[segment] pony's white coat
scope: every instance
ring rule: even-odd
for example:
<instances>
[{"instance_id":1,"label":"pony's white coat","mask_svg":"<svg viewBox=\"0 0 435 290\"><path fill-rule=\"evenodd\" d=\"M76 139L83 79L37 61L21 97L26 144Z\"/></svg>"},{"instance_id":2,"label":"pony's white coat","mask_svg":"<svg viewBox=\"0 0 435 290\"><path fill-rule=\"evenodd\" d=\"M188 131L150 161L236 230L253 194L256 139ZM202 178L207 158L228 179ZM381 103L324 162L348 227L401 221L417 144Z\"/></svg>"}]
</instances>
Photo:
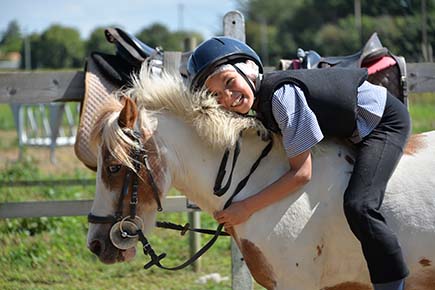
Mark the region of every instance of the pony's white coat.
<instances>
[{"instance_id":1,"label":"pony's white coat","mask_svg":"<svg viewBox=\"0 0 435 290\"><path fill-rule=\"evenodd\" d=\"M371 284L359 244L348 228L342 209L342 199L352 168L350 160L353 155L351 148L336 140L326 140L313 149L313 169L312 180L299 191L291 194L283 200L254 214L247 222L235 227L235 237L239 245L248 240L256 249L255 255L261 255L265 263L256 267L265 267L270 270L267 284L270 288L291 290L352 289L352 283ZM435 193L435 132L421 134L421 146L411 155L404 155L388 186L382 209L390 225L399 238L406 259L411 270L408 286L423 290L417 283L435 283L429 276L435 273ZM153 136L161 142L167 162L167 169L170 175L163 190L167 191L172 186L178 189L208 213L221 209L234 190L240 180L244 178L266 144L256 135L248 132L242 139L241 153L236 166L231 187L223 197L213 196L213 186L223 151L222 146L212 147L204 138L197 126L191 126L198 117L185 118L176 112L170 112L170 106L162 106L160 111L148 114L155 124ZM279 140L275 136L275 145L271 152L261 163L246 186L234 200L239 200L256 193L282 175L288 168L288 162ZM120 192L110 192L103 183L97 172L97 193L92 210L94 214L102 215L113 214L114 209L106 199L116 200ZM129 95L137 100L140 110L145 110L146 104L140 105L139 94L148 95L143 77L138 80L140 90L130 91ZM148 212L141 213L149 226L154 222L155 209L150 207ZM87 240L98 234L99 225L91 225ZM241 248L245 255L250 255L247 249ZM251 265L254 276L256 272L255 265ZM264 278L256 277L261 283ZM160 94L157 89L153 94Z\"/></svg>"},{"instance_id":2,"label":"pony's white coat","mask_svg":"<svg viewBox=\"0 0 435 290\"><path fill-rule=\"evenodd\" d=\"M254 214L247 223L235 227L238 240L247 239L257 246L272 267L278 289L319 289L349 281L370 284L366 267L359 244L349 229L344 216L342 206L343 193L346 187L352 166L345 158L353 155L347 146L334 140L328 140L313 149L313 174L311 182L302 189L276 204ZM398 236L408 263L413 274L423 270L422 259L435 261L435 176L434 147L428 144L435 144L435 132L422 134L426 147L412 155L404 155L389 184L383 205L383 211L392 229ZM188 198L198 203L203 210L212 213L223 206L224 202L234 190L236 185L247 173L250 167L261 151L265 143L254 137L245 139L230 190L222 199L212 195L212 188L222 152L213 152L208 147L201 145L201 141L187 125L181 130L180 122L170 115L160 115L159 120L158 133L168 148L168 152L176 153L170 160L174 160L173 175L178 177L173 180L173 186L184 192ZM288 168L287 160L280 146L276 146L253 175L246 187L235 200L241 199L257 192L283 174Z\"/></svg>"}]
</instances>

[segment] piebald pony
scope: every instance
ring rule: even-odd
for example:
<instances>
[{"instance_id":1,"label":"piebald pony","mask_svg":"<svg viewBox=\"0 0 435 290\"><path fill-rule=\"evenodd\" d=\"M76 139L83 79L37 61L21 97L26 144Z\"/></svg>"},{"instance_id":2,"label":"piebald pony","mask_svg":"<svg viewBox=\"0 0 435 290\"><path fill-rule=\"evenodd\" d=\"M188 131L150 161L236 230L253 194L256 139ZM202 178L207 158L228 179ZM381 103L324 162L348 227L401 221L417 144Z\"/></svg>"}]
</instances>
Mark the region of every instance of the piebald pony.
<instances>
[{"instance_id":1,"label":"piebald pony","mask_svg":"<svg viewBox=\"0 0 435 290\"><path fill-rule=\"evenodd\" d=\"M254 119L243 117L221 109L214 99L204 93L192 94L185 90L182 80L174 76L150 77L144 68L130 89L121 92L102 107L93 132L94 145L98 153L96 194L91 212L98 216L114 215L127 166L134 169L134 163L129 154L131 148L137 146L129 137L127 133L132 130L140 131L144 148L148 153L152 170L160 190L163 194L174 186L209 214L221 209L239 181L247 175L250 168L266 144L262 139L267 133L263 126ZM323 141L312 150L313 170L312 179L306 186L279 202L254 214L248 221L229 230L236 241L255 280L267 289L330 290L354 290L371 289L369 277L359 244L348 228L342 209L342 199L352 168L352 146L342 141L331 139ZM406 289L435 290L435 131L411 136L409 145L388 186L382 209L389 224L398 237L411 272ZM289 167L279 136L272 136L275 140L273 149L256 170L246 186L234 200L240 200L257 192L280 177ZM88 235L88 246L105 264L132 259L136 249L119 250L112 245L109 238L110 225L90 224ZM213 196L213 187L224 148L233 146L241 132L243 136L240 156L237 162L231 187L223 197ZM138 215L145 221L144 232L149 232L155 223L156 205L144 171L140 171ZM128 202L125 202L124 214L128 216Z\"/></svg>"}]
</instances>

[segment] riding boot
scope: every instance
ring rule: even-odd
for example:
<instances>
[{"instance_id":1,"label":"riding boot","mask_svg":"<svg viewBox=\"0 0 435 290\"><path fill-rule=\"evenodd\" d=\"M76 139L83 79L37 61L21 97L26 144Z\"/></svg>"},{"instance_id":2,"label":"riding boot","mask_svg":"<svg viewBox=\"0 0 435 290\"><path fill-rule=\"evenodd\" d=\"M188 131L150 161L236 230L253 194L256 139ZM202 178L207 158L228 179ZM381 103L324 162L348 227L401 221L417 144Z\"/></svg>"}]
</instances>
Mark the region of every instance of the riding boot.
<instances>
[{"instance_id":1,"label":"riding boot","mask_svg":"<svg viewBox=\"0 0 435 290\"><path fill-rule=\"evenodd\" d=\"M406 279L401 279L392 282L376 284L373 284L374 290L404 290L405 280Z\"/></svg>"}]
</instances>

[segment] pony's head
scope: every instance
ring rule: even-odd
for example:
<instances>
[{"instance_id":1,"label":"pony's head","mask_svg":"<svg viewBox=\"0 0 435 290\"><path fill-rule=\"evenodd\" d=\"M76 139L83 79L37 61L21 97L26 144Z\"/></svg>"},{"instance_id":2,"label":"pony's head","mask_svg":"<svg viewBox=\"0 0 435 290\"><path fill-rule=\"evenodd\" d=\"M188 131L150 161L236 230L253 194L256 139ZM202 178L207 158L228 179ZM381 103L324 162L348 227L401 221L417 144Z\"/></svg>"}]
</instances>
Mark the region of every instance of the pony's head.
<instances>
[{"instance_id":1,"label":"pony's head","mask_svg":"<svg viewBox=\"0 0 435 290\"><path fill-rule=\"evenodd\" d=\"M167 163L164 155L173 153L163 143L164 131L157 132L158 120L168 112L178 117L183 124L176 123L180 126L192 126L200 138L211 147L223 149L234 144L242 131L250 131L264 135L268 131L254 118L247 118L231 112L223 110L212 96L205 92L192 93L186 89L180 77L164 73L161 77L151 77L144 67L139 76L134 76L131 87L117 92L102 105L94 126L91 139L97 158L96 194L89 218L88 247L106 264L130 259L134 256L137 237L134 233L139 229L146 233L154 224L156 212L163 192L167 192L173 180L170 173L176 169L168 169L174 162L171 157L171 164ZM136 204L136 188L138 203L133 208L130 204ZM181 176L186 172L179 172Z\"/></svg>"},{"instance_id":2,"label":"pony's head","mask_svg":"<svg viewBox=\"0 0 435 290\"><path fill-rule=\"evenodd\" d=\"M97 119L92 135L93 144L96 148L98 157L96 183L96 193L89 219L90 225L88 233L88 248L105 263L113 263L132 259L135 254L135 246L138 240L137 229L146 232L154 225L156 211L161 208L160 201L164 192L168 190L170 176L167 172L165 158L154 134L153 121L145 112L139 111L134 101L126 97L111 99L104 107Z\"/></svg>"}]
</instances>

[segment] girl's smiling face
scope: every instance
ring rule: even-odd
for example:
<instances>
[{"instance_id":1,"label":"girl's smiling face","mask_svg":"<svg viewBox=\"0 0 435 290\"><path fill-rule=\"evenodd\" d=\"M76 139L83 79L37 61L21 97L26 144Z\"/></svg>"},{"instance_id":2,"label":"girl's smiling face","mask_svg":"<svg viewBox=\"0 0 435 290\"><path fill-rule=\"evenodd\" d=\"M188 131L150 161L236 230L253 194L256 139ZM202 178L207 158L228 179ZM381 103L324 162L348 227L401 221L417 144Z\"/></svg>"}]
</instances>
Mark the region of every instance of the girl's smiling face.
<instances>
[{"instance_id":1,"label":"girl's smiling face","mask_svg":"<svg viewBox=\"0 0 435 290\"><path fill-rule=\"evenodd\" d=\"M248 113L252 106L254 101L254 96L251 88L247 82L238 72L231 70L226 70L221 72L217 73L206 80L205 85L209 91L216 95L217 100L225 109L243 114Z\"/></svg>"}]
</instances>

